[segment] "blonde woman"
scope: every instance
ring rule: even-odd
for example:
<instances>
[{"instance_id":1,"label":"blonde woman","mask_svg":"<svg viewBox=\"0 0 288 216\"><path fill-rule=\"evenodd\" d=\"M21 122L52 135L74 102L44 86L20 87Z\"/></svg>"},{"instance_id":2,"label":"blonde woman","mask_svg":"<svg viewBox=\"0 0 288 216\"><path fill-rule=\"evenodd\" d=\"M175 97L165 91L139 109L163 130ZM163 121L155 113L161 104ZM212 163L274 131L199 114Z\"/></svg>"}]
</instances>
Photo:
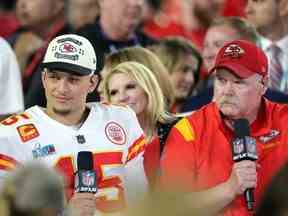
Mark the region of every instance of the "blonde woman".
<instances>
[{"instance_id":1,"label":"blonde woman","mask_svg":"<svg viewBox=\"0 0 288 216\"><path fill-rule=\"evenodd\" d=\"M130 48L125 48L118 51L107 56L105 60L105 65L103 70L101 73L102 76L105 77L105 73L110 70L117 65L123 62L134 61L142 64L149 68L154 75L163 93L168 111L174 103L174 94L172 84L169 78L169 74L166 68L154 53L149 50L145 48L139 47L128 47ZM102 84L101 83L98 89L101 93Z\"/></svg>"},{"instance_id":2,"label":"blonde woman","mask_svg":"<svg viewBox=\"0 0 288 216\"><path fill-rule=\"evenodd\" d=\"M144 65L136 62L129 61L119 64L110 70L106 71L105 77L103 81L103 91L105 100L112 103L125 104L131 107L136 114L139 122L146 136L147 144L148 142L144 156L144 165L147 176L151 184L153 184L158 170L161 148L165 143L165 139L171 127L176 120L172 115L166 112L163 94L161 90L154 74Z\"/></svg>"}]
</instances>

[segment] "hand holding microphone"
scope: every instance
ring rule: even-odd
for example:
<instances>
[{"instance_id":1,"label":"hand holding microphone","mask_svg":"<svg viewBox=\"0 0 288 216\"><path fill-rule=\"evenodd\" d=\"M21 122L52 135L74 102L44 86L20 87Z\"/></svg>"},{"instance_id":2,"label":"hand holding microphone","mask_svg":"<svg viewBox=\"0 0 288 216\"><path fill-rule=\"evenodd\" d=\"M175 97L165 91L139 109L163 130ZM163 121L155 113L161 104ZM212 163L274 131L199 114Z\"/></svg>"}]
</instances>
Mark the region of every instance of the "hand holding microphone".
<instances>
[{"instance_id":1,"label":"hand holding microphone","mask_svg":"<svg viewBox=\"0 0 288 216\"><path fill-rule=\"evenodd\" d=\"M256 142L254 138L250 137L249 122L245 119L239 119L235 121L234 126L235 137L232 143L232 147L233 159L236 163L233 166L232 175L236 176L238 181L239 189L238 194L244 190L245 201L246 199L247 208L250 212L255 207L253 206L255 201L254 198L253 188L256 186L257 177L256 168L256 163L254 162L258 159L256 147Z\"/></svg>"},{"instance_id":2,"label":"hand holding microphone","mask_svg":"<svg viewBox=\"0 0 288 216\"><path fill-rule=\"evenodd\" d=\"M257 181L256 164L255 162L247 160L244 160L233 164L232 171L230 177L231 188L233 188L234 194L237 195L243 195L247 189L248 188L255 188L256 186Z\"/></svg>"},{"instance_id":3,"label":"hand holding microphone","mask_svg":"<svg viewBox=\"0 0 288 216\"><path fill-rule=\"evenodd\" d=\"M78 153L77 162L77 171L75 175L75 192L69 203L70 208L72 212L76 212L78 215L93 216L96 210L96 199L95 194L97 191L97 179L96 174L93 168L93 156L92 152L83 151Z\"/></svg>"},{"instance_id":4,"label":"hand holding microphone","mask_svg":"<svg viewBox=\"0 0 288 216\"><path fill-rule=\"evenodd\" d=\"M75 192L81 192L96 193L97 191L97 179L96 174L93 167L93 156L92 152L84 151L82 151L78 153L77 162L77 169L78 169L75 175Z\"/></svg>"}]
</instances>

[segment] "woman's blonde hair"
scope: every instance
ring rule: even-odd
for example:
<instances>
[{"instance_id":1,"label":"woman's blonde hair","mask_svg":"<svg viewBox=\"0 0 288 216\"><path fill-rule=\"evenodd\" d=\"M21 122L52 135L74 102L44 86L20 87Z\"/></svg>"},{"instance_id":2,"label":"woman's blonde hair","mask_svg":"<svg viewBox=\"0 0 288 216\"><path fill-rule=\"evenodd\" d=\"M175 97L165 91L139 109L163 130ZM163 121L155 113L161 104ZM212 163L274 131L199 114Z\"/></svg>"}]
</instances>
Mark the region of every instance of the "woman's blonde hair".
<instances>
[{"instance_id":1,"label":"woman's blonde hair","mask_svg":"<svg viewBox=\"0 0 288 216\"><path fill-rule=\"evenodd\" d=\"M109 55L105 59L105 63L104 68L101 73L102 76L105 77L106 71L110 70L117 65L124 62L131 61L140 63L144 65L152 71L161 89L164 96L167 110L171 108L174 103L174 95L173 88L171 82L169 78L169 74L166 68L163 64L154 53L149 50L145 48L139 47L128 47L130 48L125 48L118 51ZM101 86L100 89L101 92Z\"/></svg>"},{"instance_id":2,"label":"woman's blonde hair","mask_svg":"<svg viewBox=\"0 0 288 216\"><path fill-rule=\"evenodd\" d=\"M151 141L154 134L157 126L157 122L168 122L174 118L166 112L163 94L161 90L154 74L147 67L142 64L133 61L124 62L119 64L115 67L110 70L106 71L106 73L103 82L103 88L104 98L109 102L111 102L111 97L109 89L109 81L114 74L122 73L130 75L144 91L147 97L148 103L144 113L144 123L142 126L143 129L146 129L145 133L147 141Z\"/></svg>"}]
</instances>

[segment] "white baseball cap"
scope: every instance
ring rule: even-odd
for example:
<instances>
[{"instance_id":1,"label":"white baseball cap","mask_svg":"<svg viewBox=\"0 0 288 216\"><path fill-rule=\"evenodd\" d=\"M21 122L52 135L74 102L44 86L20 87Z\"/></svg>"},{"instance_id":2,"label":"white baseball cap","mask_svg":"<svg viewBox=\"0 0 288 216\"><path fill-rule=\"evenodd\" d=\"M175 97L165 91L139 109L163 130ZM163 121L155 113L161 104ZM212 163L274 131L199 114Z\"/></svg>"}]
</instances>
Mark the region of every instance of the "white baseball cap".
<instances>
[{"instance_id":1,"label":"white baseball cap","mask_svg":"<svg viewBox=\"0 0 288 216\"><path fill-rule=\"evenodd\" d=\"M96 59L96 55L93 47L89 40L81 36L74 34L66 34L57 37L52 40L49 44L47 49L42 63L42 67L54 70L64 70L65 72L69 72L74 73L78 75L91 75L95 73L97 60Z\"/></svg>"}]
</instances>

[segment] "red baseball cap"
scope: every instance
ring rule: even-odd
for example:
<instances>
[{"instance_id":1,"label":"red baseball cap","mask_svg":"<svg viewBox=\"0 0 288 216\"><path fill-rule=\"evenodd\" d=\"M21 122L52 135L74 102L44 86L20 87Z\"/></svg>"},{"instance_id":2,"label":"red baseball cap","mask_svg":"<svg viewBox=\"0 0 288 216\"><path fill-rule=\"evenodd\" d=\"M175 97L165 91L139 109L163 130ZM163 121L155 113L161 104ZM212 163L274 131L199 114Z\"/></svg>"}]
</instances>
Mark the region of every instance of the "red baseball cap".
<instances>
[{"instance_id":1,"label":"red baseball cap","mask_svg":"<svg viewBox=\"0 0 288 216\"><path fill-rule=\"evenodd\" d=\"M208 72L210 73L214 72L217 68L226 68L230 70L235 74L241 78L247 78L253 74L257 73L263 76L266 76L268 72L268 61L267 57L263 51L253 43L248 41L240 40L236 40L225 44L218 52L215 61L213 68Z\"/></svg>"}]
</instances>

